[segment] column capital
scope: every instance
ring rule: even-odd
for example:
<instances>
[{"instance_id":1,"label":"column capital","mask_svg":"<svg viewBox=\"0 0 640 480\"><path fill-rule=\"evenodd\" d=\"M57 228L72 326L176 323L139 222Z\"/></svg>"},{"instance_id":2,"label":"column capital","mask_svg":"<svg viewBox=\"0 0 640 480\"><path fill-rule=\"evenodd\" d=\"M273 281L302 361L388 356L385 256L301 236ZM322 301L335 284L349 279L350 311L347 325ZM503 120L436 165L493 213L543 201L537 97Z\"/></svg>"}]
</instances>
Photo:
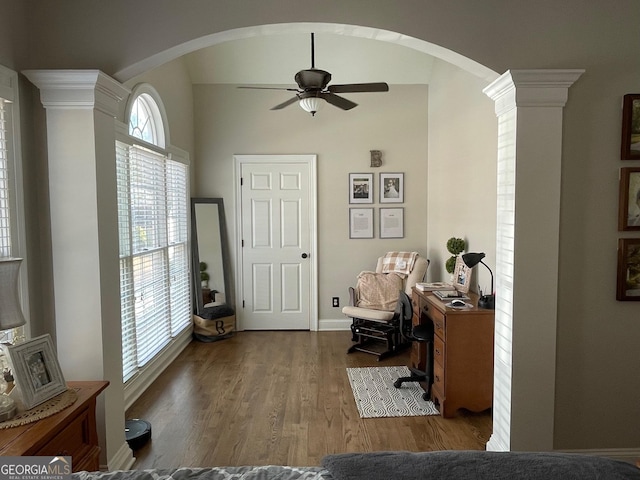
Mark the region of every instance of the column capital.
<instances>
[{"instance_id":1,"label":"column capital","mask_svg":"<svg viewBox=\"0 0 640 480\"><path fill-rule=\"evenodd\" d=\"M515 107L564 107L568 97L568 89L585 71L580 69L544 69L540 70L509 70L502 75L483 90L485 94L495 101L495 109L497 116Z\"/></svg>"},{"instance_id":2,"label":"column capital","mask_svg":"<svg viewBox=\"0 0 640 480\"><path fill-rule=\"evenodd\" d=\"M98 70L27 70L22 72L30 81L41 90L41 102L45 108L62 109L95 109L113 117L117 115L117 104L129 94L130 90L115 80Z\"/></svg>"}]
</instances>

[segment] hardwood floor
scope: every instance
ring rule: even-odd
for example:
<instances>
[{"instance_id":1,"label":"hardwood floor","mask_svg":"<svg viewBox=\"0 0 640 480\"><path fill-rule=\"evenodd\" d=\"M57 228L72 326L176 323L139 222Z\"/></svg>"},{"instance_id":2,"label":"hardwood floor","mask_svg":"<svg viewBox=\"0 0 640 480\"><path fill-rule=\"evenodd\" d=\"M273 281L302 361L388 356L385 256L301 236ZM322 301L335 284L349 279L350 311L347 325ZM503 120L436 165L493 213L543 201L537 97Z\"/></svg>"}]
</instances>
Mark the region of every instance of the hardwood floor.
<instances>
[{"instance_id":1,"label":"hardwood floor","mask_svg":"<svg viewBox=\"0 0 640 480\"><path fill-rule=\"evenodd\" d=\"M351 344L349 332L252 332L238 332L233 338L213 343L193 342L127 412L127 418L142 418L152 423L152 440L135 452L134 469L251 465L268 465L316 466L323 456L330 453L390 450L423 451L452 449L483 450L491 433L491 412L475 413L461 411L456 418L444 419L439 416L363 419L359 417L346 373L346 367L405 365L409 362L409 351L378 363L373 356L363 353L345 354Z\"/></svg>"}]
</instances>

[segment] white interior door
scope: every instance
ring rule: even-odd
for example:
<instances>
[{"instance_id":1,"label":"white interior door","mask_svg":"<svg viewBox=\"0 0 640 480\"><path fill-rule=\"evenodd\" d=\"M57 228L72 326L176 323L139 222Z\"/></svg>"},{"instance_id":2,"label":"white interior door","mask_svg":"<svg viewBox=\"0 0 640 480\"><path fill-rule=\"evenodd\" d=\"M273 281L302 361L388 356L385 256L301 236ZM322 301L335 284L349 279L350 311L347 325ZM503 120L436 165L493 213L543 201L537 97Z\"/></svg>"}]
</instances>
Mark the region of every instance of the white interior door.
<instances>
[{"instance_id":1,"label":"white interior door","mask_svg":"<svg viewBox=\"0 0 640 480\"><path fill-rule=\"evenodd\" d=\"M241 279L240 326L245 330L315 329L311 319L312 279L314 260L315 204L312 200L312 182L316 156L284 156L236 156L241 179L240 206L241 217L240 222Z\"/></svg>"}]
</instances>

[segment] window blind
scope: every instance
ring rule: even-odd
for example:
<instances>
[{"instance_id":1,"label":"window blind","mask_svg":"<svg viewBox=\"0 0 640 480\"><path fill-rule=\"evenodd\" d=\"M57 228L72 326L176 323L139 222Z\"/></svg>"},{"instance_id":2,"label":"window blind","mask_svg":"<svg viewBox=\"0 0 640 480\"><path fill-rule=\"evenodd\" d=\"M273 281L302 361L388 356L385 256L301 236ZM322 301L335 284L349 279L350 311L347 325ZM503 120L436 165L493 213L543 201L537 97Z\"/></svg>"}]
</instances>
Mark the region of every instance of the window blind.
<instances>
[{"instance_id":1,"label":"window blind","mask_svg":"<svg viewBox=\"0 0 640 480\"><path fill-rule=\"evenodd\" d=\"M190 302L188 248L188 202L187 195L188 167L161 154L142 147L118 141L116 146L117 162L119 239L120 243L120 271L123 362L123 382L129 380L169 344L174 337L190 325Z\"/></svg>"},{"instance_id":2,"label":"window blind","mask_svg":"<svg viewBox=\"0 0 640 480\"><path fill-rule=\"evenodd\" d=\"M10 204L9 153L9 144L8 140L9 134L8 129L9 125L8 118L9 113L5 99L0 98L0 257L8 257L12 255L11 246L11 227Z\"/></svg>"}]
</instances>

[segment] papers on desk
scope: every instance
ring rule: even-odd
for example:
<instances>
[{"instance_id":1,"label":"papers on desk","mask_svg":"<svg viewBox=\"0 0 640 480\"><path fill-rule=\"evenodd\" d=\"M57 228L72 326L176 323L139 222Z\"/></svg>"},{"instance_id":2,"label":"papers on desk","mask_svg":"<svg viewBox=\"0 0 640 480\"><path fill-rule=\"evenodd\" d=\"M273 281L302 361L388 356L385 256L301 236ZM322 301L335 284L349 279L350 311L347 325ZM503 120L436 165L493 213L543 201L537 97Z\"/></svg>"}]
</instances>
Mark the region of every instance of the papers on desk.
<instances>
[{"instance_id":1,"label":"papers on desk","mask_svg":"<svg viewBox=\"0 0 640 480\"><path fill-rule=\"evenodd\" d=\"M449 301L454 299L465 300L470 300L469 297L456 290L437 290L432 292L439 300L444 301Z\"/></svg>"},{"instance_id":2,"label":"papers on desk","mask_svg":"<svg viewBox=\"0 0 640 480\"><path fill-rule=\"evenodd\" d=\"M415 285L417 290L424 291L436 291L445 290L449 291L454 290L452 285L448 283L442 282L435 282L429 283L419 282Z\"/></svg>"}]
</instances>

